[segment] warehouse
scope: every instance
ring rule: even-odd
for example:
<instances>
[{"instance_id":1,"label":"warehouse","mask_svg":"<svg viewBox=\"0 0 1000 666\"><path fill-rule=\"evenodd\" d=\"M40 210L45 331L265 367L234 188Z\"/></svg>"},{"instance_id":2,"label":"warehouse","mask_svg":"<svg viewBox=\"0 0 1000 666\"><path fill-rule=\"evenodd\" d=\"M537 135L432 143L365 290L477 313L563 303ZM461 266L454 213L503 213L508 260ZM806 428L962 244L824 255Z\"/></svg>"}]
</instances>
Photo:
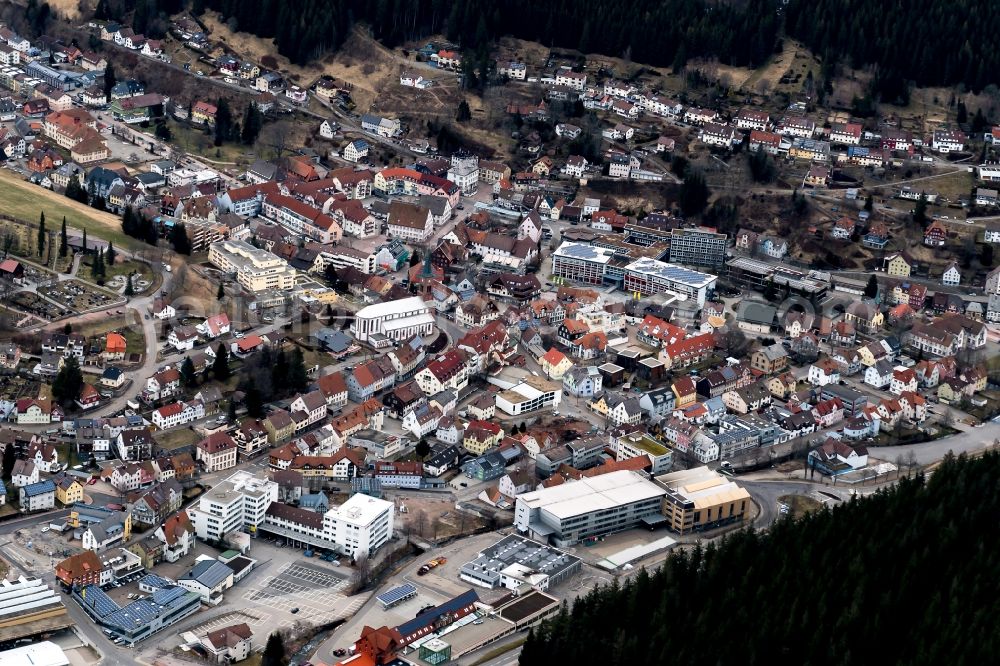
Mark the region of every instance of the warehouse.
<instances>
[{"instance_id":1,"label":"warehouse","mask_svg":"<svg viewBox=\"0 0 1000 666\"><path fill-rule=\"evenodd\" d=\"M635 472L621 470L524 494L517 497L515 512L515 526L520 533L561 546L568 546L596 537L637 527L648 516L660 515L662 499L667 491Z\"/></svg>"},{"instance_id":2,"label":"warehouse","mask_svg":"<svg viewBox=\"0 0 1000 666\"><path fill-rule=\"evenodd\" d=\"M502 587L519 593L528 587L544 591L577 573L581 568L581 559L564 552L518 535L509 535L479 553L475 559L463 565L460 570L460 577L467 582L492 589Z\"/></svg>"}]
</instances>

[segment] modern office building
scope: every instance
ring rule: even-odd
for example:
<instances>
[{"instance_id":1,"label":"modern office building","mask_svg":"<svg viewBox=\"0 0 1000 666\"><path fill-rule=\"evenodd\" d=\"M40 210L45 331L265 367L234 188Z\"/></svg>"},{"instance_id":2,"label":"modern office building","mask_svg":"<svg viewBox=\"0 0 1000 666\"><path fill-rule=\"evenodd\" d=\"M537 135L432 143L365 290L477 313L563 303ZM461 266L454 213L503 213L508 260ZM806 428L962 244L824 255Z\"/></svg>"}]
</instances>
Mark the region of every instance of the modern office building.
<instances>
[{"instance_id":1,"label":"modern office building","mask_svg":"<svg viewBox=\"0 0 1000 666\"><path fill-rule=\"evenodd\" d=\"M717 280L715 276L653 259L645 258L633 262L625 267L623 289L629 292L637 292L643 295L649 295L659 293L667 293L678 296L682 300L697 304L697 308L703 307L708 294L714 290Z\"/></svg>"},{"instance_id":2,"label":"modern office building","mask_svg":"<svg viewBox=\"0 0 1000 666\"><path fill-rule=\"evenodd\" d=\"M423 298L417 296L373 304L361 309L355 314L355 318L351 325L351 332L358 341L367 342L374 336L382 336L395 340L403 340L416 335L429 335L434 329L434 318Z\"/></svg>"},{"instance_id":3,"label":"modern office building","mask_svg":"<svg viewBox=\"0 0 1000 666\"><path fill-rule=\"evenodd\" d=\"M644 518L661 516L662 499L667 491L634 471L620 470L523 494L517 497L515 509L515 526L520 533L559 546L568 546L596 537L633 528L641 524Z\"/></svg>"},{"instance_id":4,"label":"modern office building","mask_svg":"<svg viewBox=\"0 0 1000 666\"><path fill-rule=\"evenodd\" d=\"M725 262L728 239L726 234L718 233L711 229L701 227L697 228L680 228L671 230L670 247L670 262L679 264L720 268Z\"/></svg>"},{"instance_id":5,"label":"modern office building","mask_svg":"<svg viewBox=\"0 0 1000 666\"><path fill-rule=\"evenodd\" d=\"M293 288L295 281L296 271L283 259L265 250L257 248L243 240L229 240L210 244L209 261L221 271L234 274L239 284L252 293L273 289L283 290Z\"/></svg>"},{"instance_id":6,"label":"modern office building","mask_svg":"<svg viewBox=\"0 0 1000 666\"><path fill-rule=\"evenodd\" d=\"M275 502L269 506L261 529L284 538L294 545L298 545L325 548L350 557L369 557L392 538L394 519L394 503L359 493L352 496L343 504L324 513L295 507Z\"/></svg>"},{"instance_id":7,"label":"modern office building","mask_svg":"<svg viewBox=\"0 0 1000 666\"><path fill-rule=\"evenodd\" d=\"M496 397L496 408L509 415L514 416L528 413L543 408L557 408L560 403L562 394L560 383L550 381L537 377L530 376L498 393Z\"/></svg>"},{"instance_id":8,"label":"modern office building","mask_svg":"<svg viewBox=\"0 0 1000 666\"><path fill-rule=\"evenodd\" d=\"M187 513L194 526L197 537L203 540L218 540L232 532L245 530L254 535L264 521L265 513L272 502L277 502L279 485L267 479L258 478L245 471L239 471L215 486L200 497L197 505L188 508Z\"/></svg>"},{"instance_id":9,"label":"modern office building","mask_svg":"<svg viewBox=\"0 0 1000 666\"><path fill-rule=\"evenodd\" d=\"M716 527L735 522L742 522L751 506L751 498L747 491L722 474L703 466L656 477L656 481L667 490L663 498L662 511L673 531L682 534Z\"/></svg>"},{"instance_id":10,"label":"modern office building","mask_svg":"<svg viewBox=\"0 0 1000 666\"><path fill-rule=\"evenodd\" d=\"M615 252L611 249L580 243L567 242L562 243L552 256L552 275L583 283L599 285L604 282L607 267L615 256Z\"/></svg>"},{"instance_id":11,"label":"modern office building","mask_svg":"<svg viewBox=\"0 0 1000 666\"><path fill-rule=\"evenodd\" d=\"M460 578L473 584L491 589L502 587L518 593L530 587L544 591L570 577L581 570L582 566L579 558L541 543L513 534L507 536L478 554L475 559L463 565L460 570Z\"/></svg>"}]
</instances>

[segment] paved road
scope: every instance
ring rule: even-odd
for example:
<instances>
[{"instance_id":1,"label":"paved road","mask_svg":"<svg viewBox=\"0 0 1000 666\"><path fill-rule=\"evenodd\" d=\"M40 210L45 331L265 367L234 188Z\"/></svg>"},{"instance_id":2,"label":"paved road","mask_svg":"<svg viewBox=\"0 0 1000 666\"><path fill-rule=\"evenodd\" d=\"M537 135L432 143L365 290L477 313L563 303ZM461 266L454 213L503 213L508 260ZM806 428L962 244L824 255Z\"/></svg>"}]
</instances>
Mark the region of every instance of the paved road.
<instances>
[{"instance_id":1,"label":"paved road","mask_svg":"<svg viewBox=\"0 0 1000 666\"><path fill-rule=\"evenodd\" d=\"M993 421L987 421L983 426L973 428L969 431L946 437L930 442L906 446L888 447L875 447L869 448L869 454L874 457L890 461L894 461L900 456L908 457L911 452L915 455L918 463L922 465L927 465L939 461L950 452L956 455L963 453L975 454L993 447L995 441L1000 439L1000 424Z\"/></svg>"}]
</instances>

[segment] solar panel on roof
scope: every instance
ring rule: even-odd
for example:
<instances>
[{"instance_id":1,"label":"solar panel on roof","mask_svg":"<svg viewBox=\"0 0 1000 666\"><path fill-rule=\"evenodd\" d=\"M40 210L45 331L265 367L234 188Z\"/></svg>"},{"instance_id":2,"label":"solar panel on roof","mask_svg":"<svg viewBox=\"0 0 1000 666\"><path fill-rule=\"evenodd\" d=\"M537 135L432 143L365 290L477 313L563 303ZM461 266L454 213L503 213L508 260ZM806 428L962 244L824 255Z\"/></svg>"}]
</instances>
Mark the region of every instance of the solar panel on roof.
<instances>
[{"instance_id":1,"label":"solar panel on roof","mask_svg":"<svg viewBox=\"0 0 1000 666\"><path fill-rule=\"evenodd\" d=\"M120 610L120 608L99 586L93 585L88 585L83 590L83 597L85 605L89 606L99 617L103 618L107 617Z\"/></svg>"},{"instance_id":2,"label":"solar panel on roof","mask_svg":"<svg viewBox=\"0 0 1000 666\"><path fill-rule=\"evenodd\" d=\"M377 597L378 601L384 606L388 607L416 594L417 590L415 586L409 583L405 583L404 585L391 589Z\"/></svg>"}]
</instances>

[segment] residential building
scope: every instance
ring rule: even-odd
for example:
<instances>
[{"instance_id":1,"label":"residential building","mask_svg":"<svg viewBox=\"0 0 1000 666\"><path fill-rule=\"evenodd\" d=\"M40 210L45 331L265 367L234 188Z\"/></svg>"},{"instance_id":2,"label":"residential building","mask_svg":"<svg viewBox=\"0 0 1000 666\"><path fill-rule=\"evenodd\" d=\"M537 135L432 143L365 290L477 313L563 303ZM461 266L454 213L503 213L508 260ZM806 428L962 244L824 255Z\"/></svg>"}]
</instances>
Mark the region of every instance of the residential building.
<instances>
[{"instance_id":1,"label":"residential building","mask_svg":"<svg viewBox=\"0 0 1000 666\"><path fill-rule=\"evenodd\" d=\"M52 480L46 480L26 485L19 488L19 505L22 512L27 512L40 511L55 508L55 502L56 488Z\"/></svg>"}]
</instances>

